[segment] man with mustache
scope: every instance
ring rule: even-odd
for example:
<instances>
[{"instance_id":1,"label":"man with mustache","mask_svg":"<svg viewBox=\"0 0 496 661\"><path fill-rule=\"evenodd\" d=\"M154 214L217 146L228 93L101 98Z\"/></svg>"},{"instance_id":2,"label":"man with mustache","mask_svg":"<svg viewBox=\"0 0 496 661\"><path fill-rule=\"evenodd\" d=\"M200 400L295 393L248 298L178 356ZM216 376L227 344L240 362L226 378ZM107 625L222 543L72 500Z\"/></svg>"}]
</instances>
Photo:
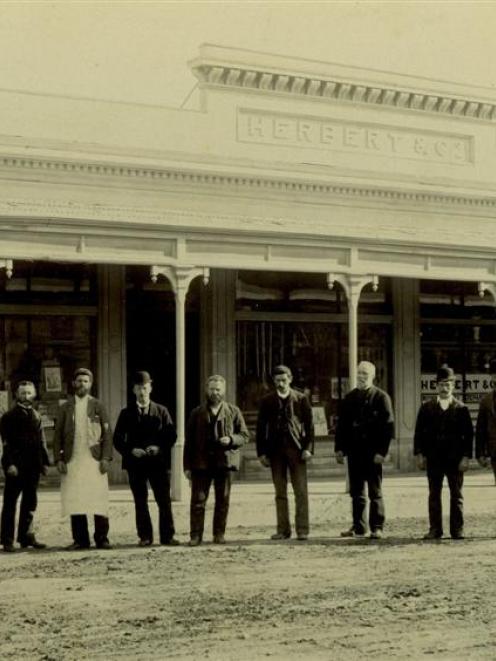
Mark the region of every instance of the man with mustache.
<instances>
[{"instance_id":1,"label":"man with mustache","mask_svg":"<svg viewBox=\"0 0 496 661\"><path fill-rule=\"evenodd\" d=\"M90 395L93 379L92 372L84 367L75 371L73 379L74 395L60 407L55 426L53 443L55 460L61 477L62 516L70 515L73 543L69 546L69 550L88 549L90 545L87 515L94 516L94 538L97 549L111 549L108 537L109 526L108 511L108 472L112 458L112 438L108 416L102 403Z\"/></svg>"},{"instance_id":2,"label":"man with mustache","mask_svg":"<svg viewBox=\"0 0 496 661\"><path fill-rule=\"evenodd\" d=\"M307 541L309 532L309 514L307 472L306 462L312 457L314 438L314 430L311 406L306 396L291 387L292 375L290 368L284 365L279 365L273 369L273 380L275 387L275 392L269 394L262 399L259 410L256 435L257 455L262 465L271 469L275 492L277 527L276 533L270 539L278 540L291 538L291 529L287 491L288 471L291 480L295 499L295 526L298 541Z\"/></svg>"},{"instance_id":3,"label":"man with mustache","mask_svg":"<svg viewBox=\"0 0 496 661\"><path fill-rule=\"evenodd\" d=\"M414 439L414 452L419 470L426 470L429 490L428 506L429 516L429 529L423 539L434 540L442 538L443 534L442 507L442 489L444 480L446 476L450 493L450 533L453 540L464 540L463 493L464 472L469 468L469 461L473 453L473 427L469 410L466 405L453 396L455 385L455 374L453 369L443 364L437 371L437 396L423 403L420 408L417 416Z\"/></svg>"},{"instance_id":4,"label":"man with mustache","mask_svg":"<svg viewBox=\"0 0 496 661\"><path fill-rule=\"evenodd\" d=\"M133 377L133 392L136 399L134 403L122 410L117 421L114 434L114 445L122 456L122 466L128 473L130 486L135 504L136 526L140 547L150 546L153 542L153 529L148 504L148 483L152 489L159 512L159 536L161 545L176 546L180 542L174 538L175 531L171 504L170 489L171 451L176 441L176 431L171 417L166 407L151 400L152 382L150 374L146 371L139 371Z\"/></svg>"},{"instance_id":5,"label":"man with mustache","mask_svg":"<svg viewBox=\"0 0 496 661\"><path fill-rule=\"evenodd\" d=\"M32 529L33 518L37 505L37 490L40 474L46 474L49 462L40 416L32 406L37 393L32 381L20 381L16 393L16 405L2 416L0 423L0 431L3 445L2 464L5 474L5 480L1 524L0 540L5 552L14 552L15 513L18 497L22 494L18 525L17 539L22 548L42 549L46 546L37 540Z\"/></svg>"},{"instance_id":6,"label":"man with mustache","mask_svg":"<svg viewBox=\"0 0 496 661\"><path fill-rule=\"evenodd\" d=\"M232 472L239 469L240 447L250 439L242 414L238 407L225 401L226 380L220 375L212 375L207 379L206 388L207 402L193 410L187 424L183 461L185 475L191 483L190 528L190 546L198 546L203 541L205 509L210 489L213 481L215 494L215 503L213 523L213 543L224 544L230 496Z\"/></svg>"},{"instance_id":7,"label":"man with mustache","mask_svg":"<svg viewBox=\"0 0 496 661\"><path fill-rule=\"evenodd\" d=\"M391 400L387 393L373 384L376 372L374 363L362 361L357 366L357 386L346 395L341 405L335 436L335 454L337 462L342 464L346 455L348 463L349 489L352 502L352 512L353 524L351 528L340 534L344 537L364 537L367 525L365 514L366 507L365 484L368 488L370 539L380 539L383 535L385 512L382 491L382 465L388 452L391 440L394 436L394 418Z\"/></svg>"}]
</instances>

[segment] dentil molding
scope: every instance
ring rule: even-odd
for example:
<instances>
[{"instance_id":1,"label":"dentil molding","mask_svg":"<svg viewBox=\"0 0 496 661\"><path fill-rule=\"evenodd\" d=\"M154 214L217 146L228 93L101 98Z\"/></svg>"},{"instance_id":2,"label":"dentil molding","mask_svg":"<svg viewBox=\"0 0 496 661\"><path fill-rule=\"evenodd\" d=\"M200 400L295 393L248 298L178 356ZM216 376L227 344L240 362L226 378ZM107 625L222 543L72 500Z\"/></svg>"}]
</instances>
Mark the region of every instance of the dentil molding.
<instances>
[{"instance_id":1,"label":"dentil molding","mask_svg":"<svg viewBox=\"0 0 496 661\"><path fill-rule=\"evenodd\" d=\"M484 195L454 195L425 191L394 190L390 188L359 185L349 185L274 178L267 176L256 176L206 172L150 167L137 167L56 159L32 158L4 156L0 158L0 170L29 171L80 175L90 177L114 178L128 180L148 180L218 188L262 190L284 193L302 193L379 200L454 206L492 208L496 207L496 197Z\"/></svg>"}]
</instances>

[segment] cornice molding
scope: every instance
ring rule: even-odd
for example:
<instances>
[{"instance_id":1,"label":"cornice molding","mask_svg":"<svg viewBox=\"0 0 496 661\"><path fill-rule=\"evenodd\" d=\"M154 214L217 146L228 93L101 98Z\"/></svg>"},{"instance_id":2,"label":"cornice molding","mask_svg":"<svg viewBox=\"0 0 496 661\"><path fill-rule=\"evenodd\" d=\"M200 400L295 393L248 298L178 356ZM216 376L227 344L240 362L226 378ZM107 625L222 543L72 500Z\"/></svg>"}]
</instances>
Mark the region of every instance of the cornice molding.
<instances>
[{"instance_id":1,"label":"cornice molding","mask_svg":"<svg viewBox=\"0 0 496 661\"><path fill-rule=\"evenodd\" d=\"M486 100L482 100L443 93L437 94L420 90L352 81L348 82L328 77L316 77L306 74L273 72L262 69L238 67L219 63L212 64L199 62L192 65L192 71L201 83L212 87L223 88L238 88L244 90L255 90L293 96L303 96L320 99L358 104L386 106L403 109L488 121L496 121L496 103Z\"/></svg>"},{"instance_id":2,"label":"cornice molding","mask_svg":"<svg viewBox=\"0 0 496 661\"><path fill-rule=\"evenodd\" d=\"M54 173L129 180L147 180L192 186L217 187L229 188L233 191L244 190L261 190L278 193L303 193L311 195L326 195L343 198L356 198L392 202L449 206L496 208L496 197L480 195L460 195L413 190L400 190L377 186L355 185L303 181L289 178L281 179L264 176L258 177L247 175L242 175L150 167L135 167L128 165L118 165L50 159L5 156L0 158L0 169Z\"/></svg>"}]
</instances>

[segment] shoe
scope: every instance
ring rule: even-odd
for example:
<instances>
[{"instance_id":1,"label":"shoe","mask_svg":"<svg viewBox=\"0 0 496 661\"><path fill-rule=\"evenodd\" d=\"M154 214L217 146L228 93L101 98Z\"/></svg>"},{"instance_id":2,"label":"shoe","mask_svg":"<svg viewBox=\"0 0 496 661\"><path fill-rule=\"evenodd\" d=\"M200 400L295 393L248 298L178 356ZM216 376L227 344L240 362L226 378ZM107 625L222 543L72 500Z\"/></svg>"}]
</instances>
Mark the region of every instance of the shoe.
<instances>
[{"instance_id":1,"label":"shoe","mask_svg":"<svg viewBox=\"0 0 496 661\"><path fill-rule=\"evenodd\" d=\"M340 536L344 538L358 538L360 539L365 537L365 533L358 533L352 528L349 529L341 532Z\"/></svg>"},{"instance_id":2,"label":"shoe","mask_svg":"<svg viewBox=\"0 0 496 661\"><path fill-rule=\"evenodd\" d=\"M453 534L451 534L451 538L454 540L461 540L465 539L464 533L461 531Z\"/></svg>"},{"instance_id":3,"label":"shoe","mask_svg":"<svg viewBox=\"0 0 496 661\"><path fill-rule=\"evenodd\" d=\"M215 544L219 544L224 545L226 542L224 535L215 535L213 538L213 543Z\"/></svg>"},{"instance_id":4,"label":"shoe","mask_svg":"<svg viewBox=\"0 0 496 661\"><path fill-rule=\"evenodd\" d=\"M109 541L107 540L105 540L96 544L96 548L102 550L109 550L113 548Z\"/></svg>"},{"instance_id":5,"label":"shoe","mask_svg":"<svg viewBox=\"0 0 496 661\"><path fill-rule=\"evenodd\" d=\"M199 546L200 545L202 540L201 539L197 537L192 537L194 538L191 538L188 544L191 547Z\"/></svg>"},{"instance_id":6,"label":"shoe","mask_svg":"<svg viewBox=\"0 0 496 661\"><path fill-rule=\"evenodd\" d=\"M430 530L423 536L424 541L425 540L431 540L440 539L443 537L443 533L438 531Z\"/></svg>"},{"instance_id":7,"label":"shoe","mask_svg":"<svg viewBox=\"0 0 496 661\"><path fill-rule=\"evenodd\" d=\"M44 549L48 546L47 545L36 540L36 538L32 538L32 539L27 540L20 543L21 548L26 548L31 547L38 550Z\"/></svg>"},{"instance_id":8,"label":"shoe","mask_svg":"<svg viewBox=\"0 0 496 661\"><path fill-rule=\"evenodd\" d=\"M90 545L82 545L76 542L73 542L73 543L67 546L65 550L72 551L84 550L88 550L90 547Z\"/></svg>"},{"instance_id":9,"label":"shoe","mask_svg":"<svg viewBox=\"0 0 496 661\"><path fill-rule=\"evenodd\" d=\"M138 543L138 546L141 547L151 546L152 544L152 540L148 539L140 539Z\"/></svg>"},{"instance_id":10,"label":"shoe","mask_svg":"<svg viewBox=\"0 0 496 661\"><path fill-rule=\"evenodd\" d=\"M307 541L308 539L308 535L302 534L298 534L297 536L297 540L300 541Z\"/></svg>"},{"instance_id":11,"label":"shoe","mask_svg":"<svg viewBox=\"0 0 496 661\"><path fill-rule=\"evenodd\" d=\"M11 552L15 552L15 548L14 547L12 544L4 544L3 547L3 551L11 553Z\"/></svg>"},{"instance_id":12,"label":"shoe","mask_svg":"<svg viewBox=\"0 0 496 661\"><path fill-rule=\"evenodd\" d=\"M171 538L171 539L161 542L161 545L164 546L178 546L180 545L180 541L174 538Z\"/></svg>"},{"instance_id":13,"label":"shoe","mask_svg":"<svg viewBox=\"0 0 496 661\"><path fill-rule=\"evenodd\" d=\"M270 539L273 540L283 540L288 539L291 537L291 533L289 532L285 533L276 533L272 535Z\"/></svg>"},{"instance_id":14,"label":"shoe","mask_svg":"<svg viewBox=\"0 0 496 661\"><path fill-rule=\"evenodd\" d=\"M383 533L382 529L376 529L370 532L370 539L382 539L383 537Z\"/></svg>"}]
</instances>

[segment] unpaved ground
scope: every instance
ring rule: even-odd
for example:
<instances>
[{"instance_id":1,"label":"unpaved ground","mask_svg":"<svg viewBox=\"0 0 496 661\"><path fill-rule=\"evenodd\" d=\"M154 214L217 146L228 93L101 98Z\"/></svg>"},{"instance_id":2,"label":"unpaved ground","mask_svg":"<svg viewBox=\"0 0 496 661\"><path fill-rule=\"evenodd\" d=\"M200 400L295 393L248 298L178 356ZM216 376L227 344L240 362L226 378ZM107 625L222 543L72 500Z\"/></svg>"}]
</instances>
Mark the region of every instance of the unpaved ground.
<instances>
[{"instance_id":1,"label":"unpaved ground","mask_svg":"<svg viewBox=\"0 0 496 661\"><path fill-rule=\"evenodd\" d=\"M426 494L425 477L386 477L386 496L389 515L388 537L380 542L341 540L338 535L348 519L349 503L341 482L311 484L312 536L308 543L268 541L274 518L271 485L234 485L228 544L222 548L208 543L198 548L135 548L132 505L126 490L112 492L111 540L116 546L110 551L66 552L59 547L69 542L68 526L58 519L58 493L41 493L39 536L57 549L0 554L0 659L78 660L83 659L211 659L215 661L271 659L496 659L496 490L488 473L475 473L467 478L466 493L466 541L423 542L419 539L426 528ZM180 540L187 540L187 503L174 505Z\"/></svg>"}]
</instances>

